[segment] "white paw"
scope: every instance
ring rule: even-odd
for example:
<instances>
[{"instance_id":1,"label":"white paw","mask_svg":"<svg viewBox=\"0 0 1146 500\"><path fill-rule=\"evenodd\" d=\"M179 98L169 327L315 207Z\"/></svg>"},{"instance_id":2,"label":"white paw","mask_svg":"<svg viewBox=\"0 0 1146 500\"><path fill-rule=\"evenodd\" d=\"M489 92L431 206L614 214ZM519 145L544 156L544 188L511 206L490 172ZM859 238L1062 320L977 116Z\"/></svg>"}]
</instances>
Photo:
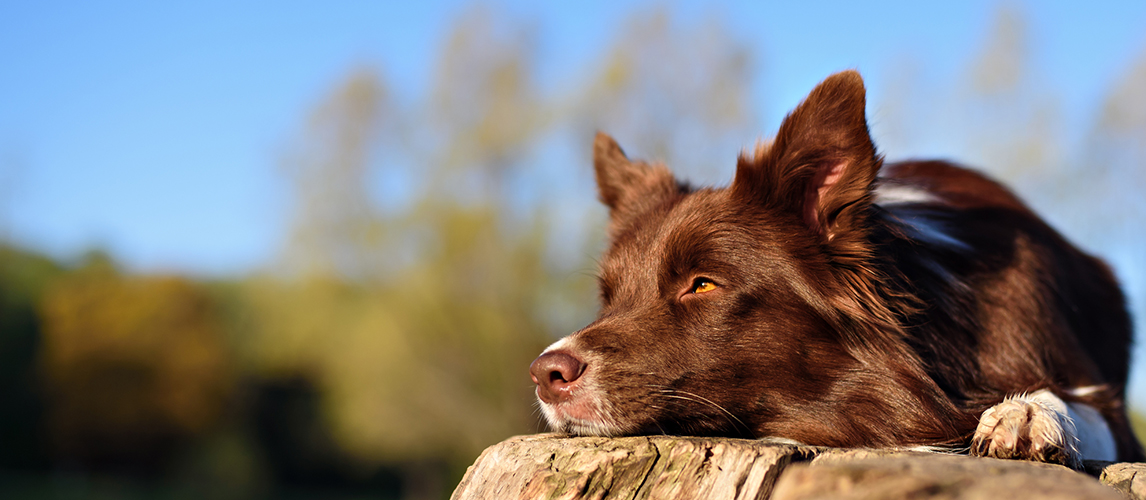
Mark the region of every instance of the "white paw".
<instances>
[{"instance_id":1,"label":"white paw","mask_svg":"<svg viewBox=\"0 0 1146 500\"><path fill-rule=\"evenodd\" d=\"M970 454L1005 459L1020 459L1062 464L1075 469L1081 469L1081 461L1076 430L1065 403L1046 389L1029 394L1022 394L1009 397L1002 402L984 412L972 439Z\"/></svg>"}]
</instances>

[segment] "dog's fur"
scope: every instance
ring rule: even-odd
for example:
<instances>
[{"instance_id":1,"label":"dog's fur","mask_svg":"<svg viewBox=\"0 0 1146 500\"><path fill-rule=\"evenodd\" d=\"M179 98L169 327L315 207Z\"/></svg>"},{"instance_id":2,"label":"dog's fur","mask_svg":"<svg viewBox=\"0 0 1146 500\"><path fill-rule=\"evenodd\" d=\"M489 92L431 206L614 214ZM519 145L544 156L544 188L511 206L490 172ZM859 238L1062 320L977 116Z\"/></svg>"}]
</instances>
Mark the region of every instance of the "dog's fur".
<instances>
[{"instance_id":1,"label":"dog's fur","mask_svg":"<svg viewBox=\"0 0 1146 500\"><path fill-rule=\"evenodd\" d=\"M1109 268L1075 248L1005 188L982 175L942 161L917 161L884 165L870 138L865 118L865 90L859 73L848 71L825 79L783 122L773 142L741 156L729 188L695 188L675 179L665 167L629 160L609 136L598 134L593 150L600 198L610 210L610 245L600 265L600 313L596 321L552 346L530 366L544 413L555 429L576 434L612 435L650 433L784 438L814 445L850 447L939 446L984 455L1025 458L1078 465L1073 426L1063 403L1101 415L1120 460L1141 460L1143 451L1131 432L1123 403L1132 330L1122 295ZM1039 428L1061 431L1066 436L1041 438ZM1011 397L1022 393L1038 393L1051 399Z\"/></svg>"}]
</instances>

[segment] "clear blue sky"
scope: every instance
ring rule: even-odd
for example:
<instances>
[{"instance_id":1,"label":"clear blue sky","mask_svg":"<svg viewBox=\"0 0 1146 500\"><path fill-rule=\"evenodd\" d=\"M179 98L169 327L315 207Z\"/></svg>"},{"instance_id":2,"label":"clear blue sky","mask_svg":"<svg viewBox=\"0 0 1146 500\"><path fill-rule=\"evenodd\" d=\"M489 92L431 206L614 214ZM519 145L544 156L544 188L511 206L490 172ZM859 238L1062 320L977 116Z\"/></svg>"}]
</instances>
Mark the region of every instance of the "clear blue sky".
<instances>
[{"instance_id":1,"label":"clear blue sky","mask_svg":"<svg viewBox=\"0 0 1146 500\"><path fill-rule=\"evenodd\" d=\"M450 2L154 2L3 2L0 6L0 237L65 258L91 247L105 247L131 268L225 275L256 269L274 257L285 235L286 200L276 163L310 107L354 65L371 64L382 69L401 97L419 98L444 32L464 6ZM674 4L679 17L717 15L739 38L753 44L764 72L758 100L766 133L818 80L838 69L859 67L876 93L894 61L907 56L920 63L929 79L954 77L979 50L998 4L986 1L940 2L809 2L731 2L706 11L692 4ZM1146 2L1044 2L1012 3L1026 18L1038 73L1058 91L1071 123L1088 121L1110 86L1146 48ZM541 23L542 82L573 74L613 40L616 28L640 5L609 2L495 4L495 11Z\"/></svg>"}]
</instances>

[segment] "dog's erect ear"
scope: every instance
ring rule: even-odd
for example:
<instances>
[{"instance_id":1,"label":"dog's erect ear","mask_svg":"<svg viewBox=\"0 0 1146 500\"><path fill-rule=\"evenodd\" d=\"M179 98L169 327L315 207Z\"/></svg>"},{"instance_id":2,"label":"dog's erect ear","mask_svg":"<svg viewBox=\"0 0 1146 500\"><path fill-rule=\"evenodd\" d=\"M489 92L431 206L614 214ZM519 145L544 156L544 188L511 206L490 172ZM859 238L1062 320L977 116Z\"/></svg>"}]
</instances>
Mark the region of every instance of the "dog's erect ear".
<instances>
[{"instance_id":1,"label":"dog's erect ear","mask_svg":"<svg viewBox=\"0 0 1146 500\"><path fill-rule=\"evenodd\" d=\"M652 166L640 161L630 161L613 138L598 131L594 144L594 164L600 199L610 210L611 217L614 221L627 214L639 213L664 199L677 191L677 184L671 173L661 165Z\"/></svg>"},{"instance_id":2,"label":"dog's erect ear","mask_svg":"<svg viewBox=\"0 0 1146 500\"><path fill-rule=\"evenodd\" d=\"M741 156L733 184L733 192L773 207L790 209L798 213L812 230L824 236L829 243L849 231L862 230L863 220L872 199L872 185L881 164L869 134L865 117L865 90L861 76L856 71L845 71L831 76L818 85L798 107L785 118L771 147L759 150L753 159Z\"/></svg>"}]
</instances>

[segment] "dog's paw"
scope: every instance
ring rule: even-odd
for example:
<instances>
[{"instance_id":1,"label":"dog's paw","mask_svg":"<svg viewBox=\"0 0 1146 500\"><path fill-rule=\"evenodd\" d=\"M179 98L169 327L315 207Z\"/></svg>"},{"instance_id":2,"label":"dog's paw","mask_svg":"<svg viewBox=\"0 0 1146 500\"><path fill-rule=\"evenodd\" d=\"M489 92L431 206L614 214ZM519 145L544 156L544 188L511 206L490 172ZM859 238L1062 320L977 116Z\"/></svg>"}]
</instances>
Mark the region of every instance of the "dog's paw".
<instances>
[{"instance_id":1,"label":"dog's paw","mask_svg":"<svg viewBox=\"0 0 1146 500\"><path fill-rule=\"evenodd\" d=\"M1034 393L1011 396L983 413L972 439L970 452L974 455L1006 459L1019 459L1061 464L1076 469L1081 469L1081 461L1075 427L1069 416L1065 403L1047 390L1041 390Z\"/></svg>"}]
</instances>

